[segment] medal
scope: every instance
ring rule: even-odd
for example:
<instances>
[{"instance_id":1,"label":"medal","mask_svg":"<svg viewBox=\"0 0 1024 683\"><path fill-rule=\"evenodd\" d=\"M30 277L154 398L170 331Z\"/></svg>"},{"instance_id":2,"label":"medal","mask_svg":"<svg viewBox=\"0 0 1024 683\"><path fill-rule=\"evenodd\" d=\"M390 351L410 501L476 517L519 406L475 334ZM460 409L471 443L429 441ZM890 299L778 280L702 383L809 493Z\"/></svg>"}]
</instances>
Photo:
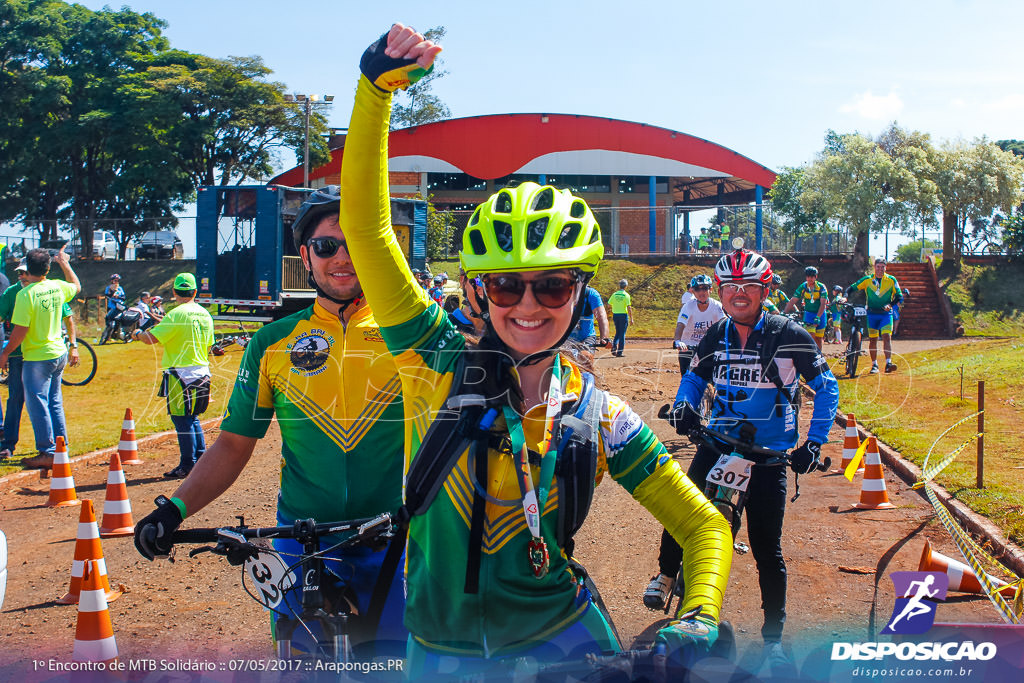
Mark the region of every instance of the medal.
<instances>
[{"instance_id":1,"label":"medal","mask_svg":"<svg viewBox=\"0 0 1024 683\"><path fill-rule=\"evenodd\" d=\"M530 566L535 578L540 579L547 574L549 566L549 556L545 541L541 538L535 537L530 540L528 547L528 551Z\"/></svg>"},{"instance_id":2,"label":"medal","mask_svg":"<svg viewBox=\"0 0 1024 683\"><path fill-rule=\"evenodd\" d=\"M538 580L544 578L549 570L550 556L541 532L541 520L552 482L558 452L552 441L558 429L558 423L561 406L561 383L560 360L556 354L548 393L544 437L541 449L542 457L540 480L535 488L528 458L528 452L520 418L508 405L503 407L513 451L516 455L521 499L525 520L531 536L528 546L528 559L532 574Z\"/></svg>"}]
</instances>

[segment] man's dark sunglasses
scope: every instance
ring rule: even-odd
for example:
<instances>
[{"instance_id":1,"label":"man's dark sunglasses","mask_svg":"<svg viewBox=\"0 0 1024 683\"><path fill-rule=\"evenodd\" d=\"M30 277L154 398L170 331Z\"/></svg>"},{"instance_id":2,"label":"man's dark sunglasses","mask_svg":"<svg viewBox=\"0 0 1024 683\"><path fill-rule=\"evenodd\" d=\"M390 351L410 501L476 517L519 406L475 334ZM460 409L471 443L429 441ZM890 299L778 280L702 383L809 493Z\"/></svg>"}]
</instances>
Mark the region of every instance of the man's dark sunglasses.
<instances>
[{"instance_id":1,"label":"man's dark sunglasses","mask_svg":"<svg viewBox=\"0 0 1024 683\"><path fill-rule=\"evenodd\" d=\"M702 285L694 288L695 291L710 291L711 287L706 285Z\"/></svg>"},{"instance_id":2,"label":"man's dark sunglasses","mask_svg":"<svg viewBox=\"0 0 1024 683\"><path fill-rule=\"evenodd\" d=\"M547 308L558 308L566 304L572 296L578 278L558 275L527 281L516 275L502 274L489 274L483 276L484 287L488 299L498 307L508 308L519 304L525 293L528 284L532 290L534 297L539 304Z\"/></svg>"},{"instance_id":3,"label":"man's dark sunglasses","mask_svg":"<svg viewBox=\"0 0 1024 683\"><path fill-rule=\"evenodd\" d=\"M316 237L308 240L307 244L314 254L321 258L329 258L335 255L339 248L344 248L348 253L347 242L333 237Z\"/></svg>"}]
</instances>

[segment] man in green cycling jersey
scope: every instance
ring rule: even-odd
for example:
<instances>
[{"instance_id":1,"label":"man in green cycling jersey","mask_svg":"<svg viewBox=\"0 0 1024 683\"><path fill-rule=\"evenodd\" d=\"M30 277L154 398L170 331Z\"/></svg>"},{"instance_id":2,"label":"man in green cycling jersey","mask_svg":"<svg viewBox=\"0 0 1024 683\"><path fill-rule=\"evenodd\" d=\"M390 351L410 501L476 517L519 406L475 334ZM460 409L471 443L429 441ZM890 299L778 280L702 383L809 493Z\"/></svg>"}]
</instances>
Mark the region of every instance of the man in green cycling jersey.
<instances>
[{"instance_id":1,"label":"man in green cycling jersey","mask_svg":"<svg viewBox=\"0 0 1024 683\"><path fill-rule=\"evenodd\" d=\"M885 372L889 373L897 370L897 366L891 361L892 353L891 337L893 326L893 308L903 301L903 293L896 278L886 273L886 259L879 257L874 260L874 275L865 275L846 289L847 297L851 296L856 290L864 291L866 296L868 337L869 337L869 354L872 360L871 375L879 372L877 358L877 339L881 336L885 358Z\"/></svg>"},{"instance_id":2,"label":"man in green cycling jersey","mask_svg":"<svg viewBox=\"0 0 1024 683\"><path fill-rule=\"evenodd\" d=\"M260 328L247 345L219 436L169 500L161 496L156 510L136 525L136 545L143 556L166 555L171 547L171 535L184 519L215 500L236 480L276 417L282 440L282 462L277 509L279 525L310 518L325 522L372 517L384 512L395 513L401 505L404 429L401 387L395 362L386 348L374 315L366 304L339 222L340 196L336 185L315 191L301 207L292 228L294 241L318 296L312 306ZM389 557L386 549L357 548L328 554L327 569L355 600L355 611L361 614L380 609L379 629L366 631L377 652L403 653L407 633L402 624L404 585L400 547ZM295 586L276 610L287 613L301 612L301 585ZM299 542L279 539L273 544L279 551L302 554ZM340 539L322 539L322 548L328 548ZM295 643L303 650L309 643Z\"/></svg>"},{"instance_id":3,"label":"man in green cycling jersey","mask_svg":"<svg viewBox=\"0 0 1024 683\"><path fill-rule=\"evenodd\" d=\"M827 306L828 306L828 292L824 285L817 281L818 271L816 267L810 266L805 269L805 282L798 286L785 308L786 313L794 309L797 303L802 300L803 304L803 326L812 336L820 351L823 345Z\"/></svg>"},{"instance_id":4,"label":"man in green cycling jersey","mask_svg":"<svg viewBox=\"0 0 1024 683\"><path fill-rule=\"evenodd\" d=\"M770 301L776 309L775 312L780 313L785 308L789 301L789 297L781 288L782 282L782 277L776 273L773 277L768 296L766 297L766 301Z\"/></svg>"}]
</instances>

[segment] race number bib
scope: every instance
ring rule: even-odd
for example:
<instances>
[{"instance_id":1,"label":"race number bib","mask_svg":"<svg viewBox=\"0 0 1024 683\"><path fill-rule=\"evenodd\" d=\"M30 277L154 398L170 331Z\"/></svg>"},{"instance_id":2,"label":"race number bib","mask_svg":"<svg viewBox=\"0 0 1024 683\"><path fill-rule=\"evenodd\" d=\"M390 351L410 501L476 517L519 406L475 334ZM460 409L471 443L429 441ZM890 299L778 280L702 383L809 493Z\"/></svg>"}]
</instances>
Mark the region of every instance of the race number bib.
<instances>
[{"instance_id":1,"label":"race number bib","mask_svg":"<svg viewBox=\"0 0 1024 683\"><path fill-rule=\"evenodd\" d=\"M866 316L867 312L866 308L860 307L855 307L854 310L854 315L857 316Z\"/></svg>"},{"instance_id":2,"label":"race number bib","mask_svg":"<svg viewBox=\"0 0 1024 683\"><path fill-rule=\"evenodd\" d=\"M284 561L277 553L270 550L262 551L254 558L246 558L244 570L253 583L256 589L255 594L260 603L265 607L269 609L277 607L283 599L285 591L293 586L296 578L294 572L288 572L288 568Z\"/></svg>"},{"instance_id":3,"label":"race number bib","mask_svg":"<svg viewBox=\"0 0 1024 683\"><path fill-rule=\"evenodd\" d=\"M708 482L740 491L746 491L748 486L753 462L734 454L726 454L721 456L712 468L706 478Z\"/></svg>"}]
</instances>

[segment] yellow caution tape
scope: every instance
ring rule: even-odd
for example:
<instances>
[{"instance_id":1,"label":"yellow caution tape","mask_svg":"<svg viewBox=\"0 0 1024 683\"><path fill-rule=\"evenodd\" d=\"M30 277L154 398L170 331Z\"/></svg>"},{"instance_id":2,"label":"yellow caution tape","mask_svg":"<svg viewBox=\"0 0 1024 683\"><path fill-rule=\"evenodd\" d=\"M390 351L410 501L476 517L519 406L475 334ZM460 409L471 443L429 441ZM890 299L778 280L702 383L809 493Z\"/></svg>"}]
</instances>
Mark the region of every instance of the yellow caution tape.
<instances>
[{"instance_id":1,"label":"yellow caution tape","mask_svg":"<svg viewBox=\"0 0 1024 683\"><path fill-rule=\"evenodd\" d=\"M857 451L844 471L844 475L848 480L852 482L866 451L866 448L868 444L868 440L866 437L861 443Z\"/></svg>"},{"instance_id":2,"label":"yellow caution tape","mask_svg":"<svg viewBox=\"0 0 1024 683\"><path fill-rule=\"evenodd\" d=\"M922 470L921 480L913 486L918 489L923 488L938 517L980 582L984 591L1005 621L1011 624L1024 624L1024 579L1017 577L1001 563L979 546L955 520L949 511L939 500L930 483L949 464L975 439L981 436L977 434L932 465L928 463L936 446L943 437L955 428L980 414L980 412L964 418L953 425L939 436L930 448ZM997 591L1006 587L994 583L982 564L982 560L1004 572L1008 576L1015 576L1016 580L1009 584L1016 587L1016 592L1011 604Z\"/></svg>"}]
</instances>

